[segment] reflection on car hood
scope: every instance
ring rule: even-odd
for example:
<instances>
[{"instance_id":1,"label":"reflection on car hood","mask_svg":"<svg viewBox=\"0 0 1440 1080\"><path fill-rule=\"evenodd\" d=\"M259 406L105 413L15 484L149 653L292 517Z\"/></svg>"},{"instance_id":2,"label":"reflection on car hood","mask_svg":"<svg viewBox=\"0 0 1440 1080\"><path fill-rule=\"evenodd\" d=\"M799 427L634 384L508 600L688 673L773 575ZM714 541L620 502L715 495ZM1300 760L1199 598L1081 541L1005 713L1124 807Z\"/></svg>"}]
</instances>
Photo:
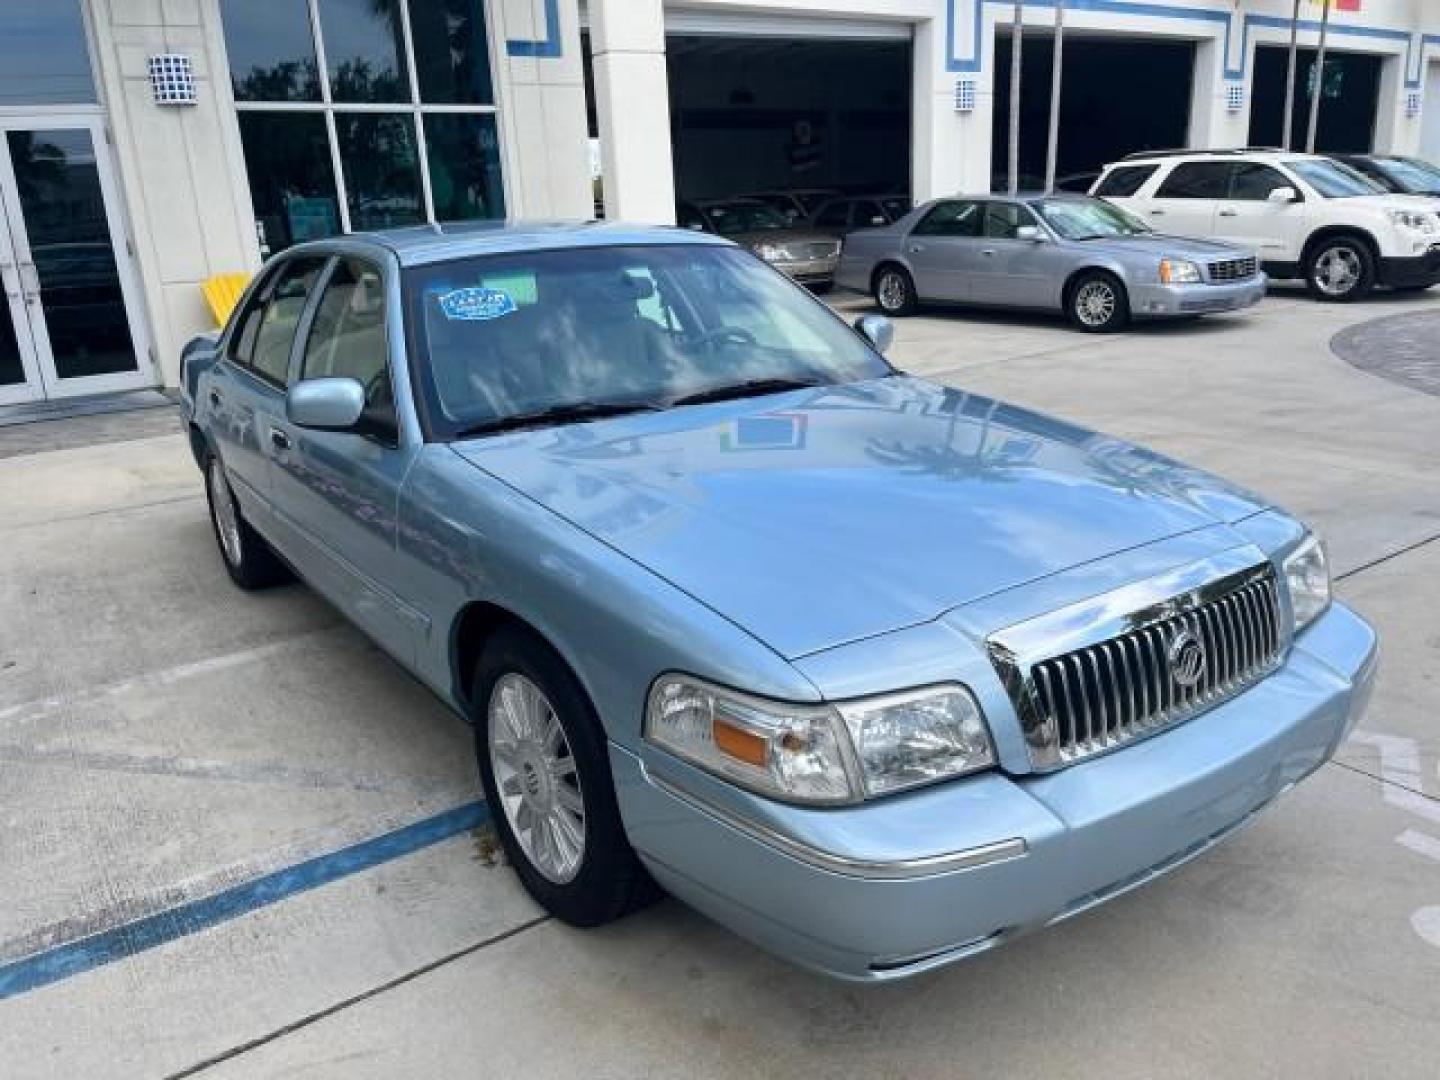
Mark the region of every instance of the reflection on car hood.
<instances>
[{"instance_id":1,"label":"reflection on car hood","mask_svg":"<svg viewBox=\"0 0 1440 1080\"><path fill-rule=\"evenodd\" d=\"M498 436L454 444L464 457L685 591L789 657L929 620L959 604L1138 545L1250 515L1265 507L1259 500L1209 476L1133 445L1004 403L906 377L893 378Z\"/></svg>"},{"instance_id":2,"label":"reflection on car hood","mask_svg":"<svg viewBox=\"0 0 1440 1080\"><path fill-rule=\"evenodd\" d=\"M1100 238L1074 242L1079 246L1089 249L1114 251L1118 253L1137 253L1153 251L1157 257L1166 255L1203 261L1240 258L1255 254L1252 250L1232 243L1166 234L1157 232L1134 236Z\"/></svg>"}]
</instances>

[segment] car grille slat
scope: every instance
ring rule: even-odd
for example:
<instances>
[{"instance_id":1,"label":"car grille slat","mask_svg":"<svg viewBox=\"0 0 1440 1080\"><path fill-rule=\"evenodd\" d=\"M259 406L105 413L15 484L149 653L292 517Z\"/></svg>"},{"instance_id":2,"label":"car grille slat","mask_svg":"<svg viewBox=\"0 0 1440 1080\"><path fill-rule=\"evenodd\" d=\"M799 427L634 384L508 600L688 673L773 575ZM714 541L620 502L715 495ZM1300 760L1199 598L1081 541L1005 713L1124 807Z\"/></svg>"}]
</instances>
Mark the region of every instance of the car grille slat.
<instances>
[{"instance_id":1,"label":"car grille slat","mask_svg":"<svg viewBox=\"0 0 1440 1080\"><path fill-rule=\"evenodd\" d=\"M1208 265L1209 279L1213 282L1224 282L1244 280L1255 276L1258 271L1258 259L1254 257L1245 257L1236 259L1215 261Z\"/></svg>"},{"instance_id":2,"label":"car grille slat","mask_svg":"<svg viewBox=\"0 0 1440 1080\"><path fill-rule=\"evenodd\" d=\"M1255 683L1278 663L1285 642L1280 631L1277 586L1273 570L1267 567L1227 592L1179 611L1172 604L1168 613L1113 637L1032 663L1027 686L1042 722L1041 727L1053 741L1051 761L1062 765L1086 758L1181 721ZM1202 653L1198 675L1186 685L1176 676L1171 659L1172 646L1181 656L1198 647ZM1176 645L1177 636L1183 634L1194 640Z\"/></svg>"}]
</instances>

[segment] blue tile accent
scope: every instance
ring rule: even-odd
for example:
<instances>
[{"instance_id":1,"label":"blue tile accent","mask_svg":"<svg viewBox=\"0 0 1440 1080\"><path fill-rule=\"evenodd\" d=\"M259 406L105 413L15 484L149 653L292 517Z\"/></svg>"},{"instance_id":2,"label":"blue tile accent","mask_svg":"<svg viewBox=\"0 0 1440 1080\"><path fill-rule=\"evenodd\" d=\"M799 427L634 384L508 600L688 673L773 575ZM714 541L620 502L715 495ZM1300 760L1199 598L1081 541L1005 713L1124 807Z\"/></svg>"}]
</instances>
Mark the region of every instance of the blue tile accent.
<instances>
[{"instance_id":1,"label":"blue tile accent","mask_svg":"<svg viewBox=\"0 0 1440 1080\"><path fill-rule=\"evenodd\" d=\"M558 4L559 0L544 0L546 35L543 40L507 40L506 44L507 54L512 57L549 58L557 58L563 55Z\"/></svg>"}]
</instances>

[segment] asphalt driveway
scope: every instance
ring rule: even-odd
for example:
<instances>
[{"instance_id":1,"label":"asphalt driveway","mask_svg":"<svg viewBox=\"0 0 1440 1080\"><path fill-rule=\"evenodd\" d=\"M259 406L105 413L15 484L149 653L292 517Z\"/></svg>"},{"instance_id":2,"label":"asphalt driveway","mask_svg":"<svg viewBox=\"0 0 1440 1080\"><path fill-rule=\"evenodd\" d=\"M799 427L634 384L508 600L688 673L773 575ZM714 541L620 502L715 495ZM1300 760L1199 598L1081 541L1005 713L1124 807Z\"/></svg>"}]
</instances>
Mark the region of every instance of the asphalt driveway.
<instances>
[{"instance_id":1,"label":"asphalt driveway","mask_svg":"<svg viewBox=\"0 0 1440 1080\"><path fill-rule=\"evenodd\" d=\"M1251 313L1097 339L1044 319L935 312L902 321L892 359L913 372L1038 407L1179 456L1272 495L1328 537L1340 595L1377 623L1385 640L1381 682L1368 719L1340 756L1236 837L1161 881L1048 931L930 977L871 990L830 983L775 961L671 901L598 932L580 933L542 917L497 859L482 819L467 729L302 586L243 596L225 579L207 524L200 480L181 436L146 416L5 429L0 461L0 1076L21 1077L204 1077L745 1076L1434 1076L1440 1056L1440 563L1440 398L1415 383L1440 374L1413 356L1388 364L1394 337L1370 320L1399 315L1405 342L1440 341L1440 296L1326 307L1281 291ZM835 300L853 318L867 303Z\"/></svg>"}]
</instances>

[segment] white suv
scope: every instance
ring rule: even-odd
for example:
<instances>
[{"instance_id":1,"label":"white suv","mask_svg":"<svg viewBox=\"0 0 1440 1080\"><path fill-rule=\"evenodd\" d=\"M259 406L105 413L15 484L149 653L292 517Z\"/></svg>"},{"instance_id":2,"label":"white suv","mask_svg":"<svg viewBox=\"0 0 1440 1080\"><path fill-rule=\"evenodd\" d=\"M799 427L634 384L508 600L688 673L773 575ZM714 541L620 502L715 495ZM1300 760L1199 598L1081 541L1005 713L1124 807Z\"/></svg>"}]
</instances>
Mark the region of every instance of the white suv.
<instances>
[{"instance_id":1,"label":"white suv","mask_svg":"<svg viewBox=\"0 0 1440 1080\"><path fill-rule=\"evenodd\" d=\"M1090 192L1118 204L1167 234L1226 240L1254 248L1271 277L1304 278L1313 294L1325 300L1346 301L1361 298L1377 283L1401 290L1422 290L1440 281L1440 202L1422 197L1389 194L1353 168L1326 157L1270 150L1152 152L1132 155L1107 167Z\"/></svg>"}]
</instances>

